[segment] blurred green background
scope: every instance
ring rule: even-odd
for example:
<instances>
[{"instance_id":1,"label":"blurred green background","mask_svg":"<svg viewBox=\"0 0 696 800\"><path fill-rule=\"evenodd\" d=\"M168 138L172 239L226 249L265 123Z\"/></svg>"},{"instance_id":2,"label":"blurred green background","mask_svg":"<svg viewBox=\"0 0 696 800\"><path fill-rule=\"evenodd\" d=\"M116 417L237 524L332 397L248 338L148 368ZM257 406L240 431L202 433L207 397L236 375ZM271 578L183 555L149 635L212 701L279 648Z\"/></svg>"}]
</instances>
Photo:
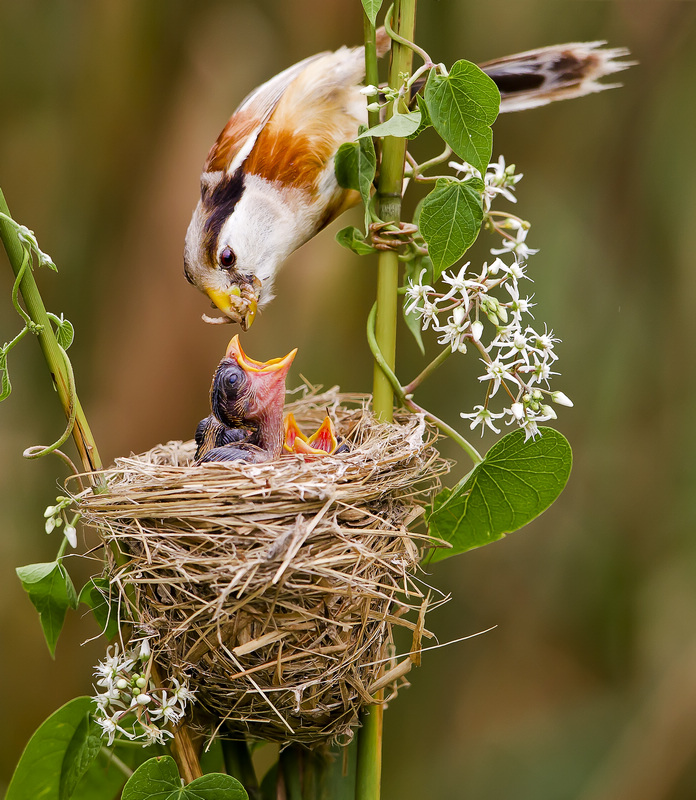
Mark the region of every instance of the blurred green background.
<instances>
[{"instance_id":1,"label":"blurred green background","mask_svg":"<svg viewBox=\"0 0 696 800\"><path fill-rule=\"evenodd\" d=\"M500 543L436 565L428 579L453 599L428 620L442 643L496 625L487 635L429 653L386 715L383 797L442 800L687 800L696 796L696 494L694 487L693 343L696 339L694 236L696 213L696 6L690 2L620 2L420 0L417 38L437 61L481 60L557 42L601 39L630 48L640 65L622 74L623 89L502 118L495 125L494 150L526 174L518 190L520 214L532 222L529 244L541 249L531 264L537 313L562 338L559 387L576 401L574 410L561 409L558 425L574 446L575 463L568 489L554 507L525 530ZM0 1L0 183L14 216L35 231L61 271L38 276L48 307L75 322L77 334L72 354L82 399L105 461L174 438L189 438L206 410L210 376L233 330L202 324L207 302L182 276L182 245L206 153L236 104L256 85L302 57L362 39L359 0L201 0L94 0L90 2ZM0 406L0 737L0 789L9 776L29 735L48 714L73 695L91 692L91 668L103 651L93 620L72 612L52 663L33 610L14 574L14 566L53 559L58 542L43 533L43 507L52 502L65 471L58 459L27 462L22 449L54 440L65 424L36 343L27 339L11 354L12 397ZM369 392L372 369L362 330L373 296L375 265L335 246L332 233L351 220L346 217L294 255L281 274L277 297L243 340L250 355L263 360L300 347L291 378ZM482 397L473 360L451 359L420 399L452 423ZM10 304L11 271L0 255L0 341L10 340L19 326ZM423 364L405 333L399 350L399 372L406 380ZM68 565L80 581L98 566L73 561Z\"/></svg>"}]
</instances>

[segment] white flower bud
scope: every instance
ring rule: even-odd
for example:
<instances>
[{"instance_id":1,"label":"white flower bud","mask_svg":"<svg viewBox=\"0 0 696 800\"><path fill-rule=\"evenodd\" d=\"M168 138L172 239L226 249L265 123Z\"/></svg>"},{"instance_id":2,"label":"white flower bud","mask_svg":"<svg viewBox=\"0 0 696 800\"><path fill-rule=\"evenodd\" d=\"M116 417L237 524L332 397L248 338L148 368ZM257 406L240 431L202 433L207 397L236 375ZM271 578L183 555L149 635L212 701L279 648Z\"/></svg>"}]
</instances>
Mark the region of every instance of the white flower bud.
<instances>
[{"instance_id":1,"label":"white flower bud","mask_svg":"<svg viewBox=\"0 0 696 800\"><path fill-rule=\"evenodd\" d=\"M367 110L373 112L379 111L381 107L379 103L375 102L367 105Z\"/></svg>"},{"instance_id":2,"label":"white flower bud","mask_svg":"<svg viewBox=\"0 0 696 800\"><path fill-rule=\"evenodd\" d=\"M137 705L144 706L151 702L152 698L145 693L140 693L136 699Z\"/></svg>"},{"instance_id":3,"label":"white flower bud","mask_svg":"<svg viewBox=\"0 0 696 800\"><path fill-rule=\"evenodd\" d=\"M121 678L115 683L116 687L120 690L124 690L129 687L128 686L129 684L127 680L123 678Z\"/></svg>"},{"instance_id":4,"label":"white flower bud","mask_svg":"<svg viewBox=\"0 0 696 800\"><path fill-rule=\"evenodd\" d=\"M461 306L457 306L453 311L453 318L455 325L459 327L466 320L467 314L466 310Z\"/></svg>"},{"instance_id":5,"label":"white flower bud","mask_svg":"<svg viewBox=\"0 0 696 800\"><path fill-rule=\"evenodd\" d=\"M525 410L523 404L515 401L512 405L510 409L514 417L519 421L523 420L525 416Z\"/></svg>"},{"instance_id":6,"label":"white flower bud","mask_svg":"<svg viewBox=\"0 0 696 800\"><path fill-rule=\"evenodd\" d=\"M482 322L475 320L471 325L471 330L474 341L480 341L481 336L483 332L484 327Z\"/></svg>"},{"instance_id":7,"label":"white flower bud","mask_svg":"<svg viewBox=\"0 0 696 800\"><path fill-rule=\"evenodd\" d=\"M378 94L379 90L376 86L370 84L361 88L360 91L361 94L367 97L372 97Z\"/></svg>"},{"instance_id":8,"label":"white flower bud","mask_svg":"<svg viewBox=\"0 0 696 800\"><path fill-rule=\"evenodd\" d=\"M142 689L146 687L147 685L147 680L143 677L141 677L136 680L136 686Z\"/></svg>"},{"instance_id":9,"label":"white flower bud","mask_svg":"<svg viewBox=\"0 0 696 800\"><path fill-rule=\"evenodd\" d=\"M541 405L541 414L549 419L557 419L557 415L554 409L549 405Z\"/></svg>"},{"instance_id":10,"label":"white flower bud","mask_svg":"<svg viewBox=\"0 0 696 800\"><path fill-rule=\"evenodd\" d=\"M146 660L149 658L151 651L149 643L149 639L144 639L141 644L139 656L142 661Z\"/></svg>"},{"instance_id":11,"label":"white flower bud","mask_svg":"<svg viewBox=\"0 0 696 800\"><path fill-rule=\"evenodd\" d=\"M76 528L71 525L66 525L64 532L66 538L73 549L77 547L77 537Z\"/></svg>"},{"instance_id":12,"label":"white flower bud","mask_svg":"<svg viewBox=\"0 0 696 800\"><path fill-rule=\"evenodd\" d=\"M44 517L48 518L54 515L56 511L57 510L55 506L49 506L45 509L44 513Z\"/></svg>"},{"instance_id":13,"label":"white flower bud","mask_svg":"<svg viewBox=\"0 0 696 800\"><path fill-rule=\"evenodd\" d=\"M568 407L573 407L573 402L562 392L558 391L552 393L551 398L554 403Z\"/></svg>"}]
</instances>

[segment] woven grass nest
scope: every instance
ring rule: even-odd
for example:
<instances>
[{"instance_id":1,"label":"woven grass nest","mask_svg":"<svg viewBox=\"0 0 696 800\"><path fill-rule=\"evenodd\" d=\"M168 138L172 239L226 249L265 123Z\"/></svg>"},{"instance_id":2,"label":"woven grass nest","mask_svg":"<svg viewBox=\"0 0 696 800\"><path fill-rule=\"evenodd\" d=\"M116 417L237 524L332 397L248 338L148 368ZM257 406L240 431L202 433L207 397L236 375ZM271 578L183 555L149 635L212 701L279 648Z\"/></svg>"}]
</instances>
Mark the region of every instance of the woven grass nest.
<instances>
[{"instance_id":1,"label":"woven grass nest","mask_svg":"<svg viewBox=\"0 0 696 800\"><path fill-rule=\"evenodd\" d=\"M393 426L377 422L368 410L366 396L314 391L287 406L303 429L314 430L327 412L351 449L338 455L312 459L291 455L264 464L214 463L192 467L194 442L169 442L141 455L118 459L106 474L108 492L79 496L79 505L86 522L96 526L107 544L115 542L130 561L123 568L112 565L110 579L123 595L127 583L135 587L141 627L156 636L150 641L157 659L174 675L185 675L197 691L198 725L223 731L226 735L311 744L350 741L361 708L374 702L380 689L387 701L396 694L420 649L429 597L415 574L423 546L433 543L424 535L407 534L407 527L433 495L448 467L432 444L436 435L418 415L397 415ZM410 631L413 656L396 657L393 635L396 626Z\"/></svg>"}]
</instances>

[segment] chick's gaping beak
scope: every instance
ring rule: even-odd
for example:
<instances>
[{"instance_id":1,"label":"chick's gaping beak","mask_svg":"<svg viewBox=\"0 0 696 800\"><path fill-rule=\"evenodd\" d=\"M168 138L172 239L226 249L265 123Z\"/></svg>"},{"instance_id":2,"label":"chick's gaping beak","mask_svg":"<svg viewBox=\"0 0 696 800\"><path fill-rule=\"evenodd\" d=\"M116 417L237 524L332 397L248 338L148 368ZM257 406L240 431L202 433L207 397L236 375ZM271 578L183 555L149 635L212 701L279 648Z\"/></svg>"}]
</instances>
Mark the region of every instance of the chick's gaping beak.
<instances>
[{"instance_id":1,"label":"chick's gaping beak","mask_svg":"<svg viewBox=\"0 0 696 800\"><path fill-rule=\"evenodd\" d=\"M286 376L297 352L297 347L284 357L272 359L266 362L261 362L247 356L244 352L239 341L239 336L235 335L228 345L225 356L229 359L234 359L243 370L250 376L267 376L272 379L273 383L284 382Z\"/></svg>"},{"instance_id":2,"label":"chick's gaping beak","mask_svg":"<svg viewBox=\"0 0 696 800\"><path fill-rule=\"evenodd\" d=\"M257 313L261 282L255 276L252 280L232 284L228 289L222 290L215 288L206 288L206 293L214 304L226 316L222 318L211 318L204 314L204 321L217 324L228 322L238 322L244 331L248 330L251 326Z\"/></svg>"}]
</instances>

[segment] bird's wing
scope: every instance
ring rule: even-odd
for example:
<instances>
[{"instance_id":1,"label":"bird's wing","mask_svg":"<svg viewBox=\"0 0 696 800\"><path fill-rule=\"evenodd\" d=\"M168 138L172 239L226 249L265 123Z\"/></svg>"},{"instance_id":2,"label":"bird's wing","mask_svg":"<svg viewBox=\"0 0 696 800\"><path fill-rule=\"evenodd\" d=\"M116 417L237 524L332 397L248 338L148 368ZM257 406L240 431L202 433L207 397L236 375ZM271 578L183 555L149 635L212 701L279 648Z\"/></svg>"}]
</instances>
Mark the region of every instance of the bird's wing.
<instances>
[{"instance_id":1,"label":"bird's wing","mask_svg":"<svg viewBox=\"0 0 696 800\"><path fill-rule=\"evenodd\" d=\"M215 172L220 171L232 174L241 164L249 154L260 132L272 114L289 85L313 62L325 57L328 53L321 53L305 59L284 70L257 88L246 97L234 112L209 153L204 168L204 172Z\"/></svg>"},{"instance_id":2,"label":"bird's wing","mask_svg":"<svg viewBox=\"0 0 696 800\"><path fill-rule=\"evenodd\" d=\"M626 48L602 48L604 41L570 43L536 49L490 61L479 65L481 69L493 79L501 93L501 112L522 110L544 105L557 100L573 98L615 87L621 84L599 82L600 78L627 68L636 63L616 60L630 54Z\"/></svg>"}]
</instances>

